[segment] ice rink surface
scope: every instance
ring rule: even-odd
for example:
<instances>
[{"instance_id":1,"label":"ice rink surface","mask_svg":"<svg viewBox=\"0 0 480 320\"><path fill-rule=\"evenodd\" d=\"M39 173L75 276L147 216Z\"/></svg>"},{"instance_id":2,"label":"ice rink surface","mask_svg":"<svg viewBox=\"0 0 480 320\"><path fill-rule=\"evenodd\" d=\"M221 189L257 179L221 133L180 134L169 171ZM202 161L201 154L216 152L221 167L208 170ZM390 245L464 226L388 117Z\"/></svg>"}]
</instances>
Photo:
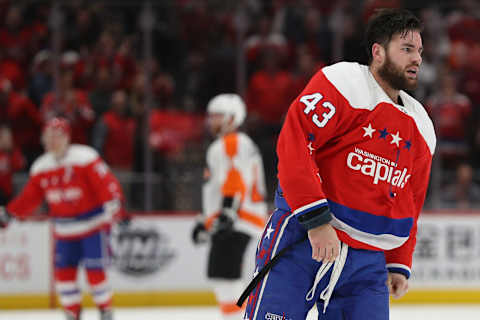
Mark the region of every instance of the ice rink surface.
<instances>
[{"instance_id":1,"label":"ice rink surface","mask_svg":"<svg viewBox=\"0 0 480 320\"><path fill-rule=\"evenodd\" d=\"M480 319L480 305L425 305L420 306L392 306L390 320L453 320L476 320ZM181 308L117 308L114 315L115 320L217 320L221 320L220 315L216 308L210 307L185 307ZM0 311L0 320L64 320L63 313L58 310L47 311L45 310L34 310L30 311ZM94 309L85 309L82 320L98 320L98 312ZM312 320L316 319L313 314L306 320Z\"/></svg>"}]
</instances>

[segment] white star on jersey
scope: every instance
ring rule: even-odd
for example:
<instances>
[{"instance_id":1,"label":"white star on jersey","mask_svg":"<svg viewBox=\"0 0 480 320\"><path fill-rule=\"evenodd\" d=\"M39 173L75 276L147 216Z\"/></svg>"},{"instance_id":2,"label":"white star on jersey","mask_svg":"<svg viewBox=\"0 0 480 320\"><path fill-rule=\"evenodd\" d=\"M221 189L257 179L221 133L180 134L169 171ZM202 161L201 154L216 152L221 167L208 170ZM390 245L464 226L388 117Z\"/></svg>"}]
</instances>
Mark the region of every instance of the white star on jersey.
<instances>
[{"instance_id":1,"label":"white star on jersey","mask_svg":"<svg viewBox=\"0 0 480 320\"><path fill-rule=\"evenodd\" d=\"M371 125L371 123L369 123L368 127L362 127L365 131L364 135L363 136L363 137L368 136L371 138L373 138L372 134L377 130L375 129L373 129Z\"/></svg>"},{"instance_id":2,"label":"white star on jersey","mask_svg":"<svg viewBox=\"0 0 480 320\"><path fill-rule=\"evenodd\" d=\"M253 277L256 277L257 276L259 272L258 268L257 266L253 274Z\"/></svg>"},{"instance_id":3,"label":"white star on jersey","mask_svg":"<svg viewBox=\"0 0 480 320\"><path fill-rule=\"evenodd\" d=\"M397 146L398 148L399 146L399 142L404 139L400 138L398 130L396 134L391 134L392 138L391 144L395 143Z\"/></svg>"},{"instance_id":4,"label":"white star on jersey","mask_svg":"<svg viewBox=\"0 0 480 320\"><path fill-rule=\"evenodd\" d=\"M270 237L270 235L274 230L275 229L271 228L271 224L270 224L267 229L266 232L266 234L264 238L267 239L271 238Z\"/></svg>"},{"instance_id":5,"label":"white star on jersey","mask_svg":"<svg viewBox=\"0 0 480 320\"><path fill-rule=\"evenodd\" d=\"M312 152L315 150L312 146L312 142L310 142L307 147L309 150L309 154L312 155Z\"/></svg>"}]
</instances>

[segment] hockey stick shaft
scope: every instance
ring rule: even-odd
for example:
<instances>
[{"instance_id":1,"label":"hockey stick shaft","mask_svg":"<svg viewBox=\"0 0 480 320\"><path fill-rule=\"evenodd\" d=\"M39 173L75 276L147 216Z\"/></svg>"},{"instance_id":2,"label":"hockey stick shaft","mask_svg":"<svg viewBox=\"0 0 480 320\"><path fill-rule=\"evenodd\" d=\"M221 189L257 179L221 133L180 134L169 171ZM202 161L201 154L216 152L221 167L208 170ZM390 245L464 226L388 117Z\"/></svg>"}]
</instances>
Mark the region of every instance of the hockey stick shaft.
<instances>
[{"instance_id":1,"label":"hockey stick shaft","mask_svg":"<svg viewBox=\"0 0 480 320\"><path fill-rule=\"evenodd\" d=\"M297 241L292 243L281 250L266 264L252 280L247 287L243 292L237 302L237 306L241 307L246 299L254 289L260 282L274 265L277 263L281 256L282 256L296 245L306 240L308 236L306 236Z\"/></svg>"}]
</instances>

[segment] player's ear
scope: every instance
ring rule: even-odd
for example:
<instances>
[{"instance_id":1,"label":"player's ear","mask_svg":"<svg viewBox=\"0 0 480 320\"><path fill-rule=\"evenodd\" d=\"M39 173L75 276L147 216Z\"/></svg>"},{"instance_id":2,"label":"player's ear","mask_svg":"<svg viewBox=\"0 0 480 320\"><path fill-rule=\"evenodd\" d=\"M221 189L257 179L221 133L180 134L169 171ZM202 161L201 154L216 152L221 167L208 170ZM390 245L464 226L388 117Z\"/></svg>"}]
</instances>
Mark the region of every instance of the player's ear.
<instances>
[{"instance_id":1,"label":"player's ear","mask_svg":"<svg viewBox=\"0 0 480 320\"><path fill-rule=\"evenodd\" d=\"M386 52L384 47L380 44L378 43L374 43L372 46L371 51L372 49L372 55L373 61L377 62L379 64L383 64L383 62L385 59Z\"/></svg>"}]
</instances>

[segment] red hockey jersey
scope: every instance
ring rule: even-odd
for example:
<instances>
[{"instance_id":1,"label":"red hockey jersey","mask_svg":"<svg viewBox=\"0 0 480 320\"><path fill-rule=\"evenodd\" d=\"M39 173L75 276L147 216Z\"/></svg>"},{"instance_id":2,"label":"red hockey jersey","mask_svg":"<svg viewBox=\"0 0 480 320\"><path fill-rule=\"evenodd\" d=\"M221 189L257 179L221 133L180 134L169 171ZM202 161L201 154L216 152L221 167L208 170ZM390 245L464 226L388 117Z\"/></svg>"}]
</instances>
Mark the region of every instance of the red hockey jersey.
<instances>
[{"instance_id":1,"label":"red hockey jersey","mask_svg":"<svg viewBox=\"0 0 480 320\"><path fill-rule=\"evenodd\" d=\"M290 107L278 141L277 150L279 160L278 171L279 183L289 208L297 217L328 204L333 216L332 225L336 230L340 240L355 248L385 251L388 268L409 275L416 238L417 219L423 205L427 189L431 163L436 141L433 125L422 105L406 93L400 90L401 105L393 103L376 81L367 67L356 63L342 62L322 69L316 74Z\"/></svg>"},{"instance_id":2,"label":"red hockey jersey","mask_svg":"<svg viewBox=\"0 0 480 320\"><path fill-rule=\"evenodd\" d=\"M55 235L61 238L69 238L82 237L109 225L114 217L120 213L121 207L120 202L124 198L118 181L94 149L88 146L74 144L69 147L65 156L57 161L51 153L46 153L38 158L32 165L30 171L30 179L20 194L7 205L7 212L19 218L24 218L30 215L46 200L49 208L49 215L55 218Z\"/></svg>"}]
</instances>

